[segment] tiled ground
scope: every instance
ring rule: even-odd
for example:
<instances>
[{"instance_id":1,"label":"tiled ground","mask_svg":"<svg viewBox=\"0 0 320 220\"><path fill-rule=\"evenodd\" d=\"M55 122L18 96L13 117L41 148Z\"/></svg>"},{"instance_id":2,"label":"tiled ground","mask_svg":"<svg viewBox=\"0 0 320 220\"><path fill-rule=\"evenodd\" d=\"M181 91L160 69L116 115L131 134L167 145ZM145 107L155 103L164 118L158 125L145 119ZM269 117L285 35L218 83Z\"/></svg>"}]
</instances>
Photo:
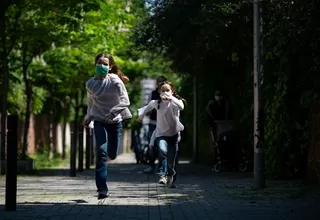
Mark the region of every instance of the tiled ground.
<instances>
[{"instance_id":1,"label":"tiled ground","mask_svg":"<svg viewBox=\"0 0 320 220\"><path fill-rule=\"evenodd\" d=\"M260 220L269 219L292 219L296 220L307 219L320 219L320 195L317 189L311 191L297 182L268 182L268 188L261 190L252 190L252 178L250 174L232 173L212 173L209 167L187 164L181 164L178 170L179 174L176 189L169 189L157 183L156 175L147 175L141 172L146 166L134 164L133 154L120 155L118 159L109 165L109 185L111 197L99 202L96 196L93 170L86 171L73 178L68 176L68 170L40 172L38 176L22 176L18 178L18 200L17 211L9 212L4 210L5 198L5 177L0 178L0 220L37 219L53 219L57 220L68 219L84 220L105 219L111 220L142 219L173 219L177 220L184 219L197 219L201 220L210 219L222 220L227 219L251 220L256 219Z\"/></svg>"}]
</instances>

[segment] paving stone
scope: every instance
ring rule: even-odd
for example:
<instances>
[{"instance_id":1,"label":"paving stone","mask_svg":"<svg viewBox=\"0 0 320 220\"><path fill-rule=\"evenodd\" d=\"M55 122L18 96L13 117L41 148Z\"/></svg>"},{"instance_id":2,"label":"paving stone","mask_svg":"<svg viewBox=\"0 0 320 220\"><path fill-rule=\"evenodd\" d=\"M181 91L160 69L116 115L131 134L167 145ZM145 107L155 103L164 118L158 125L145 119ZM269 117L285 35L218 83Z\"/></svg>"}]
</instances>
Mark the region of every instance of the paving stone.
<instances>
[{"instance_id":1,"label":"paving stone","mask_svg":"<svg viewBox=\"0 0 320 220\"><path fill-rule=\"evenodd\" d=\"M23 176L18 178L17 211L10 212L4 211L5 197L5 178L0 176L0 220L22 219L20 220L32 219L55 220L74 219L79 220L86 219L91 220L102 219L128 220L132 219L151 220L180 220L184 219L191 220L197 219L202 220L213 219L218 220L231 219L240 220L254 220L301 219L307 220L317 219L320 213L318 205L320 201L319 191L306 197L293 196L301 191L301 183L292 181L272 181L267 189L261 190L252 190L252 174L238 173L211 173L210 167L188 164L179 165L179 176L176 189L170 189L156 183L158 179L155 175L147 175L141 172L146 167L142 165L136 165L132 154L119 155L117 160L109 161L108 170L108 185L111 193L110 198L101 201L97 201L93 169L79 173L74 177L69 177L69 170L63 170L40 172L39 176Z\"/></svg>"}]
</instances>

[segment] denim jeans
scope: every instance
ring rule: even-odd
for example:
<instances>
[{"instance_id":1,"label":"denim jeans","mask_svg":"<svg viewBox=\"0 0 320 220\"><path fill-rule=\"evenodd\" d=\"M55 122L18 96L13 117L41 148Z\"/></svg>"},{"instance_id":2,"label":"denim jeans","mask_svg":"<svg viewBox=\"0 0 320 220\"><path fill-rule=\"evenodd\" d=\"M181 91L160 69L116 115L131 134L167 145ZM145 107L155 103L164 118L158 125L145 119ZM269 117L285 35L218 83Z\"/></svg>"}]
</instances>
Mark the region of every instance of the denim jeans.
<instances>
[{"instance_id":1,"label":"denim jeans","mask_svg":"<svg viewBox=\"0 0 320 220\"><path fill-rule=\"evenodd\" d=\"M156 139L157 144L159 149L159 170L158 174L163 175L174 176L176 173L176 168L178 153L178 134L176 134L176 135L168 137L160 137Z\"/></svg>"},{"instance_id":2,"label":"denim jeans","mask_svg":"<svg viewBox=\"0 0 320 220\"><path fill-rule=\"evenodd\" d=\"M112 160L116 159L118 152L120 144L122 133L122 124L121 122L114 124L108 124L98 121L94 121L94 130L96 141L97 150L96 171L96 183L97 191L108 191L107 183L107 156Z\"/></svg>"}]
</instances>

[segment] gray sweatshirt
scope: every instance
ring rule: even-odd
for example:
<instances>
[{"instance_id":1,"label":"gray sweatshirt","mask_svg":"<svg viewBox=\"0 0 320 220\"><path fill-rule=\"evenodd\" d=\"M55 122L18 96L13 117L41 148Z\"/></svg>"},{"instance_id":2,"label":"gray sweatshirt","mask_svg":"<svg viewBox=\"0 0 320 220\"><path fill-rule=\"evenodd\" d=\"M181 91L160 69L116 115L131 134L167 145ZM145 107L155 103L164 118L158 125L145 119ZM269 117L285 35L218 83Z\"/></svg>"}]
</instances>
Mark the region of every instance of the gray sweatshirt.
<instances>
[{"instance_id":1,"label":"gray sweatshirt","mask_svg":"<svg viewBox=\"0 0 320 220\"><path fill-rule=\"evenodd\" d=\"M91 78L87 81L86 86L87 91L88 101L87 117L91 120L95 120L104 122L110 124L118 123L126 119L132 118L132 114L128 108L130 103L127 91L124 84L120 78L115 74L111 74L103 80L95 80L94 77Z\"/></svg>"}]
</instances>

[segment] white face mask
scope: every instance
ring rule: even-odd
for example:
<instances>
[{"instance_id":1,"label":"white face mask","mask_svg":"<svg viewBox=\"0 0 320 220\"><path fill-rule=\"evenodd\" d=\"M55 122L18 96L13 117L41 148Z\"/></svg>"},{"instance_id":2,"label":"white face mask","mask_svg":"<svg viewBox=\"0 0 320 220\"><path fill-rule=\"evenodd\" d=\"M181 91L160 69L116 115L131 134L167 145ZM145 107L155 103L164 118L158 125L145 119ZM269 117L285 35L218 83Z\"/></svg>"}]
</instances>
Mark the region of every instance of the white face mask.
<instances>
[{"instance_id":1,"label":"white face mask","mask_svg":"<svg viewBox=\"0 0 320 220\"><path fill-rule=\"evenodd\" d=\"M161 98L166 97L170 98L172 95L172 93L168 92L162 92L160 95ZM168 100L163 100L164 102L168 102Z\"/></svg>"}]
</instances>

